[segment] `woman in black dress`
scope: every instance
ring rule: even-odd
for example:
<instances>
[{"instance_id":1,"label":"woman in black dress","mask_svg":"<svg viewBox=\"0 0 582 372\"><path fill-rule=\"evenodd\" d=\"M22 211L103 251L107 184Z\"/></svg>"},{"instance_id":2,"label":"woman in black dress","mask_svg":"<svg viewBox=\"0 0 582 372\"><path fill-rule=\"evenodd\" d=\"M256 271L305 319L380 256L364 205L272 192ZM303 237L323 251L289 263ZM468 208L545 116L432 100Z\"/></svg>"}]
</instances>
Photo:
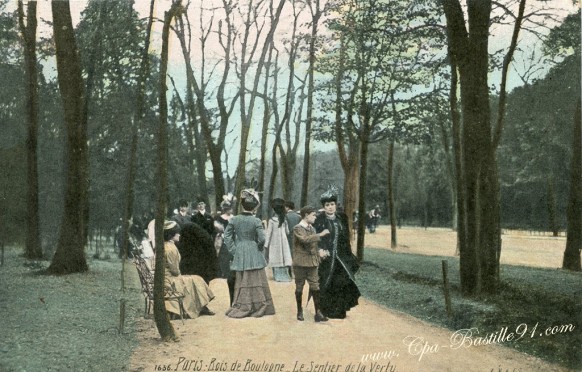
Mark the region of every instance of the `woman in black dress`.
<instances>
[{"instance_id":1,"label":"woman in black dress","mask_svg":"<svg viewBox=\"0 0 582 372\"><path fill-rule=\"evenodd\" d=\"M359 267L357 259L351 251L350 238L348 227L347 216L336 211L337 201L337 189L331 186L320 198L324 211L317 216L314 225L317 234L327 228L331 234L321 238L319 248L323 250L322 258L319 268L320 301L322 314L329 318L342 319L346 317L346 312L358 304L360 293L355 281L354 275Z\"/></svg>"}]
</instances>

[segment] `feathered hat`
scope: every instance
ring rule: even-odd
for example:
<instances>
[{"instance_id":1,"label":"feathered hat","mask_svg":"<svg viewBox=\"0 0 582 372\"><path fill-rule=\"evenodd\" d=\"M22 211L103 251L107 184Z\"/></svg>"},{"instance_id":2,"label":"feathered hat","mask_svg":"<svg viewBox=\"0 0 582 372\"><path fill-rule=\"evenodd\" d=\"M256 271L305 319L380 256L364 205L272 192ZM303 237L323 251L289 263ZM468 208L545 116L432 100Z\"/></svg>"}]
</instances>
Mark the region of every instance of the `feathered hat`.
<instances>
[{"instance_id":1,"label":"feathered hat","mask_svg":"<svg viewBox=\"0 0 582 372\"><path fill-rule=\"evenodd\" d=\"M323 205L327 202L333 202L337 203L338 191L338 187L330 184L325 192L321 195L320 200L322 205Z\"/></svg>"},{"instance_id":2,"label":"feathered hat","mask_svg":"<svg viewBox=\"0 0 582 372\"><path fill-rule=\"evenodd\" d=\"M230 209L232 209L232 205L236 199L232 193L228 193L227 195L223 195L223 200L220 205L221 210L223 213Z\"/></svg>"},{"instance_id":3,"label":"feathered hat","mask_svg":"<svg viewBox=\"0 0 582 372\"><path fill-rule=\"evenodd\" d=\"M260 198L259 194L255 189L251 188L243 190L242 191L240 196L241 198L241 204L243 208L249 211L250 211L256 208L260 205Z\"/></svg>"}]
</instances>

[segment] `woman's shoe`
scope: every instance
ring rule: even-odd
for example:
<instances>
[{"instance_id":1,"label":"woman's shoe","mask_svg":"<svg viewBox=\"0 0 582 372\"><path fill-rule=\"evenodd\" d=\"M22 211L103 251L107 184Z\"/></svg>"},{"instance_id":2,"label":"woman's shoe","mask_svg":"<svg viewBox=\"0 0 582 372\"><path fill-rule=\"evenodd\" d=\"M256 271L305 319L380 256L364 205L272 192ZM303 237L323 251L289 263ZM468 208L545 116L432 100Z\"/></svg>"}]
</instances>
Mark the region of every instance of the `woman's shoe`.
<instances>
[{"instance_id":1,"label":"woman's shoe","mask_svg":"<svg viewBox=\"0 0 582 372\"><path fill-rule=\"evenodd\" d=\"M216 314L210 310L205 306L206 307L203 307L200 313L200 315L203 315L212 316Z\"/></svg>"}]
</instances>

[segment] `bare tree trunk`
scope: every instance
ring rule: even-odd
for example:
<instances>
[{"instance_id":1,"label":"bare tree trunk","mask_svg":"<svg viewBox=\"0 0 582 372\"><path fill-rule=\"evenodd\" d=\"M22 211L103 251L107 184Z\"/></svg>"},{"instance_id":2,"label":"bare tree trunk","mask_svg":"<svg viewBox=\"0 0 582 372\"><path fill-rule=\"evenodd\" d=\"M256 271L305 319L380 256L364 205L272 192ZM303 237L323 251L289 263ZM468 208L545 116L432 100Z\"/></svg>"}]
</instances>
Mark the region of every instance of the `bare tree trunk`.
<instances>
[{"instance_id":1,"label":"bare tree trunk","mask_svg":"<svg viewBox=\"0 0 582 372\"><path fill-rule=\"evenodd\" d=\"M354 158L349 161L349 165L344 172L344 187L343 204L345 212L348 218L348 226L352 236L350 238L353 240L355 236L356 228L354 225L354 217L358 203L359 183L359 149L358 149ZM365 216L361 216L362 219Z\"/></svg>"},{"instance_id":2,"label":"bare tree trunk","mask_svg":"<svg viewBox=\"0 0 582 372\"><path fill-rule=\"evenodd\" d=\"M450 57L451 77L451 85L449 95L449 100L451 116L452 128L453 151L455 168L455 176L454 183L455 187L457 224L456 226L457 234L457 242L455 255L460 256L461 247L465 247L467 243L466 228L466 194L464 178L465 176L462 159L461 122L457 98L458 76L456 64Z\"/></svg>"},{"instance_id":3,"label":"bare tree trunk","mask_svg":"<svg viewBox=\"0 0 582 372\"><path fill-rule=\"evenodd\" d=\"M149 70L149 50L150 38L153 21L153 12L155 0L151 0L150 11L146 33L146 37L140 65L140 74L138 78L136 104L134 118L131 129L132 133L129 153L127 183L125 190L124 213L123 217L122 244L123 253L121 290L125 290L125 261L129 246L129 228L130 220L133 214L134 187L137 168L137 150L139 130L141 126L144 114L145 86Z\"/></svg>"},{"instance_id":4,"label":"bare tree trunk","mask_svg":"<svg viewBox=\"0 0 582 372\"><path fill-rule=\"evenodd\" d=\"M271 65L273 48L270 48L269 52L269 56L267 61L263 89L263 113L260 148L259 169L258 181L257 186L257 190L264 191L266 166L267 140L268 129L271 117L272 106L274 107L276 103L274 98L273 105L269 102L268 91L268 84ZM263 203L256 213L258 218L263 219L264 204ZM276 73L277 69L275 68L273 91L275 92L277 88L277 78ZM272 157L273 161L277 161L275 157ZM268 196L272 198L272 193ZM274 92L274 97L277 96Z\"/></svg>"},{"instance_id":5,"label":"bare tree trunk","mask_svg":"<svg viewBox=\"0 0 582 372\"><path fill-rule=\"evenodd\" d=\"M439 120L439 124L441 131L441 140L445 156L447 173L451 191L451 204L452 208L451 223L451 227L453 231L457 231L458 225L457 194L457 186L455 168L456 166L454 152L454 148L452 157L449 142L449 134L445 127L444 120ZM456 103L456 90L457 86L456 79L456 69L451 63L451 69L455 76L451 75L451 90L450 94L454 95L449 97L449 103L453 98ZM458 110L455 114L456 118L455 117L457 127L459 124Z\"/></svg>"},{"instance_id":6,"label":"bare tree trunk","mask_svg":"<svg viewBox=\"0 0 582 372\"><path fill-rule=\"evenodd\" d=\"M220 122L219 133L215 143L212 135L211 120L205 104L205 85L204 80L199 84L194 75L190 59L190 50L185 38L185 21L189 27L189 21L186 13L178 18L178 25L174 30L180 42L186 66L187 89L194 92L188 94L188 110L192 119L199 117L200 131L199 135L196 123L190 122L194 127L195 138L198 146L204 144L207 150L198 149L197 165L198 181L200 188L199 192L203 198L207 199L208 192L206 185L205 169L204 164L207 158L203 154L207 152L212 166L214 189L214 210L218 209L226 188L222 172L222 166L221 155L224 149L224 141L228 124L228 119L232 111L227 109L224 100L224 88L230 65L230 46L232 37L229 19L230 10L227 4L223 1L227 15L227 45L224 49L227 53L224 60L225 67L222 80L218 88L217 100L220 114ZM202 54L204 59L204 50L207 34L201 38L202 46ZM220 36L222 45L222 34Z\"/></svg>"},{"instance_id":7,"label":"bare tree trunk","mask_svg":"<svg viewBox=\"0 0 582 372\"><path fill-rule=\"evenodd\" d=\"M27 82L27 109L28 119L27 152L27 230L25 252L26 259L39 259L43 258L43 253L40 239L40 235L38 183L38 161L37 157L38 127L38 77L36 53L37 7L37 1L29 1L27 8L27 25L24 24L24 13L22 0L18 0L18 9L20 29L23 37L24 56L26 68Z\"/></svg>"},{"instance_id":8,"label":"bare tree trunk","mask_svg":"<svg viewBox=\"0 0 582 372\"><path fill-rule=\"evenodd\" d=\"M342 113L344 108L344 103L342 97L342 81L344 73L346 47L344 41L343 34L340 38L340 54L338 72L335 78L335 123L334 128L338 152L344 175L344 208L348 218L348 224L352 242L356 228L354 225L354 217L358 204L360 172L359 154L360 154L359 144L351 134L343 129ZM364 218L364 216L359 216L359 218Z\"/></svg>"},{"instance_id":9,"label":"bare tree trunk","mask_svg":"<svg viewBox=\"0 0 582 372\"><path fill-rule=\"evenodd\" d=\"M559 228L557 220L556 203L556 198L555 191L552 179L548 177L547 182L547 197L548 219L548 225L549 229L554 237L557 237L559 234Z\"/></svg>"},{"instance_id":10,"label":"bare tree trunk","mask_svg":"<svg viewBox=\"0 0 582 372\"><path fill-rule=\"evenodd\" d=\"M318 25L321 15L320 2L319 0L315 0L315 11L310 0L308 4L311 9L312 17L311 32L309 52L309 63L307 103L307 113L305 135L304 154L303 177L303 182L301 192L301 205L306 205L308 200L310 160L311 146L310 147L312 133L313 109L314 83L314 79L316 55L316 48L315 43L318 30Z\"/></svg>"},{"instance_id":11,"label":"bare tree trunk","mask_svg":"<svg viewBox=\"0 0 582 372\"><path fill-rule=\"evenodd\" d=\"M206 153L210 151L212 144L211 136L204 141L202 140L200 129L197 125L206 119L206 114L200 113L200 107L204 104L197 105L194 99L201 99L193 91L195 83L193 69L191 64L189 47L186 43L185 36L185 29L183 19L188 17L185 13L178 21L179 26L174 30L179 40L186 68L187 108L189 127L193 135L194 145L195 149L192 154L194 158L197 174L197 181L198 187L196 191L207 205L209 205L208 195L208 191L206 183ZM215 184L219 186L217 189L215 185L215 198L214 210L217 209L224 193L224 186L219 183L222 179L222 174ZM199 114L201 118L200 122L196 119ZM216 159L210 161L214 165ZM222 173L220 166L218 172ZM218 151L212 148L212 152ZM204 107L203 111L206 111Z\"/></svg>"},{"instance_id":12,"label":"bare tree trunk","mask_svg":"<svg viewBox=\"0 0 582 372\"><path fill-rule=\"evenodd\" d=\"M84 103L84 86L81 73L80 60L77 49L68 1L53 0L51 4L52 9L54 36L56 49L58 78L63 104L65 125L67 135L65 165L66 170L64 215L62 220L57 248L50 266L47 271L54 274L65 274L88 271L84 249L86 241L86 210L88 203L88 175L87 126Z\"/></svg>"},{"instance_id":13,"label":"bare tree trunk","mask_svg":"<svg viewBox=\"0 0 582 372\"><path fill-rule=\"evenodd\" d=\"M188 110L176 87L174 79L170 76L170 80L174 88L174 96L177 100L184 118L186 118L186 124L184 132L187 143L189 163L188 164L189 172L196 175L193 180L191 187L187 187L185 193L180 195L195 195L200 192L205 198L203 201L208 205L210 205L207 199L205 172L206 151L195 151L201 147L197 144L202 143L196 118L196 113L194 101L192 94L191 87L187 85L187 94ZM199 185L204 184L204 188L202 191Z\"/></svg>"},{"instance_id":14,"label":"bare tree trunk","mask_svg":"<svg viewBox=\"0 0 582 372\"><path fill-rule=\"evenodd\" d=\"M163 232L164 221L166 216L167 210L168 178L167 171L168 161L167 98L166 94L167 88L166 80L168 59L168 42L170 25L173 18L177 16L183 9L179 2L174 2L170 10L165 13L162 35L162 46L160 70L160 99L159 103L160 109L160 121L158 135L158 159L157 178L158 182L157 189L157 203L155 223L156 255L156 260L154 278L154 318L159 333L163 341L177 341L178 339L165 308L164 294L165 280L165 260Z\"/></svg>"},{"instance_id":15,"label":"bare tree trunk","mask_svg":"<svg viewBox=\"0 0 582 372\"><path fill-rule=\"evenodd\" d=\"M501 247L500 222L500 211L499 188L497 166L495 151L492 147L488 152L488 157L484 162L479 183L480 188L479 193L481 202L479 206L480 212L479 236L480 240L478 253L480 262L481 274L480 280L481 284L481 291L487 293L496 293L498 286L499 259Z\"/></svg>"},{"instance_id":16,"label":"bare tree trunk","mask_svg":"<svg viewBox=\"0 0 582 372\"><path fill-rule=\"evenodd\" d=\"M395 144L393 140L390 143L388 151L388 198L390 214L391 238L391 248L395 249L397 246L397 225L395 205L394 194L394 183L393 179L394 167L394 150Z\"/></svg>"},{"instance_id":17,"label":"bare tree trunk","mask_svg":"<svg viewBox=\"0 0 582 372\"><path fill-rule=\"evenodd\" d=\"M483 187L481 191L488 203L481 205L481 214L480 249L479 253L480 257L482 291L489 293L497 293L499 281L499 271L500 257L502 245L501 241L500 212L500 197L498 167L496 155L496 150L500 142L504 123L504 116L506 105L506 84L509 67L516 49L519 34L524 15L526 0L520 0L518 13L515 20L511 43L503 61L502 74L500 89L500 98L497 117L497 124L491 140L491 147L486 149L488 156L483 169L481 185ZM485 134L489 137L489 131Z\"/></svg>"},{"instance_id":18,"label":"bare tree trunk","mask_svg":"<svg viewBox=\"0 0 582 372\"><path fill-rule=\"evenodd\" d=\"M267 52L270 48L273 41L273 36L278 24L285 0L281 0L272 19L269 31L265 39L258 62L254 78L253 87L250 94L250 100L247 108L246 99L245 101L246 87L246 79L250 62L246 60L244 51L249 47L246 44L242 46L243 50L241 73L241 84L239 90L240 96L241 126L240 141L241 145L237 170L237 174L235 182L235 194L239 196L246 182L246 163L248 144L248 140L251 126L254 107L257 95L257 90Z\"/></svg>"},{"instance_id":19,"label":"bare tree trunk","mask_svg":"<svg viewBox=\"0 0 582 372\"><path fill-rule=\"evenodd\" d=\"M574 118L572 145L572 155L570 189L570 194L568 208L568 225L566 246L564 254L562 268L568 270L577 271L581 271L582 227L582 131L581 106L579 97Z\"/></svg>"},{"instance_id":20,"label":"bare tree trunk","mask_svg":"<svg viewBox=\"0 0 582 372\"><path fill-rule=\"evenodd\" d=\"M460 264L461 290L466 295L474 295L480 293L482 286L482 271L480 255L487 249L496 249L498 245L488 245L493 241L498 244L498 237L492 236L496 230L494 225L496 211L486 208L497 202L493 177L496 176L494 151L491 142L489 97L487 77L488 71L488 41L491 6L491 1L472 2L468 4L469 33L466 29L463 10L458 0L441 0L446 17L449 52L454 66L458 66L460 73L461 98L463 116L462 145L462 161L463 177L458 189L463 188L465 205L459 205L459 211L467 214L465 219L458 224L466 228L466 235L459 227L460 247ZM481 244L488 244L484 248ZM462 240L466 236L467 241Z\"/></svg>"},{"instance_id":21,"label":"bare tree trunk","mask_svg":"<svg viewBox=\"0 0 582 372\"><path fill-rule=\"evenodd\" d=\"M365 204L367 169L368 150L369 144L368 140L369 136L367 132L369 124L365 123L361 136L360 153L359 158L360 162L359 181L358 212L359 216L357 230L357 236L356 255L359 262L362 262L364 258L365 222L366 209Z\"/></svg>"}]
</instances>

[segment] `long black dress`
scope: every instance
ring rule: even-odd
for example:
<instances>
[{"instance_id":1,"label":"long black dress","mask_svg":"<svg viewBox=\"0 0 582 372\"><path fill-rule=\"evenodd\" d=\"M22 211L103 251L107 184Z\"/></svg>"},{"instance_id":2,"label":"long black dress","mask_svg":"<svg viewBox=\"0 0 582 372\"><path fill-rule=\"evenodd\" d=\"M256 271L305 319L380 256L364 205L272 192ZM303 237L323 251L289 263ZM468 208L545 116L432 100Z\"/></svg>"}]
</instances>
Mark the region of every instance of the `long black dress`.
<instances>
[{"instance_id":1,"label":"long black dress","mask_svg":"<svg viewBox=\"0 0 582 372\"><path fill-rule=\"evenodd\" d=\"M319 248L327 250L330 256L322 260L319 267L320 295L320 305L322 313L329 318L337 318L342 319L346 317L346 312L358 304L360 292L355 282L354 275L359 267L357 259L351 251L347 219L345 214L335 214L333 218L328 217L325 213L321 213L316 218L314 226L318 233L326 229L330 231L329 235L321 238Z\"/></svg>"},{"instance_id":2,"label":"long black dress","mask_svg":"<svg viewBox=\"0 0 582 372\"><path fill-rule=\"evenodd\" d=\"M219 277L224 278L229 278L231 273L230 267L230 263L232 259L232 255L228 251L224 243L223 239L223 235L227 225L229 221L223 218L219 215L220 216L215 217L215 221L222 226L222 231L217 230L217 235L220 235L221 246L218 254L219 270Z\"/></svg>"},{"instance_id":3,"label":"long black dress","mask_svg":"<svg viewBox=\"0 0 582 372\"><path fill-rule=\"evenodd\" d=\"M194 223L188 223L182 226L180 241L176 244L181 256L180 267L181 274L186 275L197 275L202 277L206 283L217 277L218 262L212 238L205 230L205 229Z\"/></svg>"}]
</instances>

